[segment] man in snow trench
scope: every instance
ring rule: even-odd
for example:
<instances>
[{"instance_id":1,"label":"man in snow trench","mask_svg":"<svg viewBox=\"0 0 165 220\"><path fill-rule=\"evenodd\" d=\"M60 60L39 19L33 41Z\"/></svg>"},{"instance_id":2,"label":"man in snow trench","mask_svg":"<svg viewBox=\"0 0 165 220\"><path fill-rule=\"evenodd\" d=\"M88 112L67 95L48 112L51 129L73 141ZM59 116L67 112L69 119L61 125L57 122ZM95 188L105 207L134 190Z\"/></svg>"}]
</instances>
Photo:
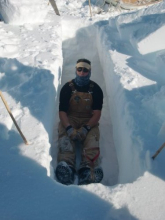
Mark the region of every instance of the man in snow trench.
<instances>
[{"instance_id":1,"label":"man in snow trench","mask_svg":"<svg viewBox=\"0 0 165 220\"><path fill-rule=\"evenodd\" d=\"M72 80L64 85L61 90L60 94L59 115L60 119L59 128L59 142L58 163L56 168L55 173L57 180L63 184L69 185L74 183L74 177L76 173L76 147L79 147L78 141L82 143L82 149L80 166L77 171L78 179L78 185L96 183L100 183L103 177L103 172L100 166L99 157L100 152L99 147L99 133L98 122L100 118L103 101L103 93L100 87L94 82L90 80L91 74L91 62L86 59L78 59L76 66L76 77Z\"/></svg>"}]
</instances>

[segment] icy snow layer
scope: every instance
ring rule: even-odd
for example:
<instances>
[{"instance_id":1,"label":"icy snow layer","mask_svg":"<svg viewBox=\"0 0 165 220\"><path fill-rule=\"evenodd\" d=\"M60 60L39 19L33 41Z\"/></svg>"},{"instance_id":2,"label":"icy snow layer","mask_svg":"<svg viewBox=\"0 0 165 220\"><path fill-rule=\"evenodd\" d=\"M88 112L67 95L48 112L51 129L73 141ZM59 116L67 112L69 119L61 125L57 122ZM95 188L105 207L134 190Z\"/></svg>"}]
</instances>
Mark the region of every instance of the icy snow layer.
<instances>
[{"instance_id":1,"label":"icy snow layer","mask_svg":"<svg viewBox=\"0 0 165 220\"><path fill-rule=\"evenodd\" d=\"M28 24L16 27L0 23L0 87L20 127L30 144L29 146L24 145L3 104L0 99L0 179L1 183L0 192L0 219L40 219L45 220L50 219L105 219L126 220L130 219L151 220L163 220L165 215L165 203L164 194L165 188L164 161L165 151L162 151L155 161L150 160L151 156L164 141L165 124L164 101L165 91L163 77L163 72L164 66L163 57L164 51L156 51L152 54L148 54L148 48L144 49L145 55L140 53L137 45L144 39L148 37L150 43L148 47L153 47L154 32L163 26L164 18L164 2L160 6L153 6L146 10L126 14L106 20L97 22L64 16L61 23L58 17L53 18L54 14L50 15L49 22L38 25ZM105 173L103 184L93 184L86 186L63 186L47 176L53 177L53 171L50 166L50 150L53 157L53 167L56 163L57 149L58 95L61 84L62 56L61 49L62 47L64 60L63 65L62 84L74 77L74 66L77 59L84 56L92 60L92 79L99 83L104 92L104 104L102 116L100 123L101 138L100 143L101 148L102 164ZM67 12L64 6L67 2L71 12L70 1L63 2L63 13ZM81 15L85 15L86 9L80 7L82 11ZM117 183L117 178L119 184L112 187L103 185L112 185ZM75 3L84 3L84 1L71 1ZM51 148L51 142L54 137L54 142ZM54 134L52 129L55 123ZM60 44L63 39L63 46Z\"/></svg>"},{"instance_id":2,"label":"icy snow layer","mask_svg":"<svg viewBox=\"0 0 165 220\"><path fill-rule=\"evenodd\" d=\"M45 18L47 14L50 7L47 0L35 0L31 1L27 0L0 0L0 13L2 16L4 22L6 23L15 24L34 23L41 23L45 21Z\"/></svg>"}]
</instances>

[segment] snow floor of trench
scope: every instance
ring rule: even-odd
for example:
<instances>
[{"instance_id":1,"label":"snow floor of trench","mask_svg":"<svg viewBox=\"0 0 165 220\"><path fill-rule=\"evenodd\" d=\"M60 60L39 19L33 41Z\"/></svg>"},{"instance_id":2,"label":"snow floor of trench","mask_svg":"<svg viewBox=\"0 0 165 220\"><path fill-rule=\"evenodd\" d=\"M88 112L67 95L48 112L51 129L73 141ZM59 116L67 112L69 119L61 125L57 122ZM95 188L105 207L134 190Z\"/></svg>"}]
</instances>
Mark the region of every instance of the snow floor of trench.
<instances>
[{"instance_id":1,"label":"snow floor of trench","mask_svg":"<svg viewBox=\"0 0 165 220\"><path fill-rule=\"evenodd\" d=\"M76 61L80 58L86 58L90 60L92 65L92 69L91 80L95 81L103 90L104 96L102 114L99 124L100 132L100 141L101 161L101 165L104 171L104 177L102 181L103 185L115 185L118 181L118 173L119 171L117 157L113 140L113 136L112 125L110 115L110 110L108 104L108 97L106 91L106 87L102 68L99 57L97 45L97 30L96 26L90 24L82 25L80 28L80 21L73 19L72 24L68 23L72 20L64 18L62 22L62 30L63 42L62 46L63 54L63 66L61 84L60 88L67 82L75 77L75 65ZM51 163L53 168L55 168L57 164L56 160L57 156L57 147L58 143L57 136L57 130L59 119L60 118L56 117L56 122L54 130L54 138L51 150L51 154L53 159ZM53 170L51 176L54 177L54 173Z\"/></svg>"}]
</instances>

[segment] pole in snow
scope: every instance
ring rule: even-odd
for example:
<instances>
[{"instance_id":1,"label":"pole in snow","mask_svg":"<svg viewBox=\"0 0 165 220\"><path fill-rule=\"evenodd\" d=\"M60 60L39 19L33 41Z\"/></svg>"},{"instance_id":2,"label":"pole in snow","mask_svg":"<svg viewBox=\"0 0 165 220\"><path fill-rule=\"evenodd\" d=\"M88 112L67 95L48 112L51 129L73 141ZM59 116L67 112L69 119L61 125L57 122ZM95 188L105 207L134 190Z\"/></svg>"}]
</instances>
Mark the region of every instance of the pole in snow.
<instances>
[{"instance_id":1,"label":"pole in snow","mask_svg":"<svg viewBox=\"0 0 165 220\"><path fill-rule=\"evenodd\" d=\"M55 0L49 0L49 1L51 4L57 16L58 14L60 17L60 14L56 4Z\"/></svg>"},{"instance_id":2,"label":"pole in snow","mask_svg":"<svg viewBox=\"0 0 165 220\"><path fill-rule=\"evenodd\" d=\"M25 137L21 131L13 115L12 114L10 109L1 91L0 92L0 96L9 114L15 125L21 136L24 141L25 144L28 145L28 143Z\"/></svg>"},{"instance_id":3,"label":"pole in snow","mask_svg":"<svg viewBox=\"0 0 165 220\"><path fill-rule=\"evenodd\" d=\"M156 157L161 151L165 146L165 143L163 143L163 144L156 152L152 157L153 161Z\"/></svg>"},{"instance_id":4,"label":"pole in snow","mask_svg":"<svg viewBox=\"0 0 165 220\"><path fill-rule=\"evenodd\" d=\"M92 16L91 4L90 0L89 0L89 4L90 12L91 18Z\"/></svg>"}]
</instances>

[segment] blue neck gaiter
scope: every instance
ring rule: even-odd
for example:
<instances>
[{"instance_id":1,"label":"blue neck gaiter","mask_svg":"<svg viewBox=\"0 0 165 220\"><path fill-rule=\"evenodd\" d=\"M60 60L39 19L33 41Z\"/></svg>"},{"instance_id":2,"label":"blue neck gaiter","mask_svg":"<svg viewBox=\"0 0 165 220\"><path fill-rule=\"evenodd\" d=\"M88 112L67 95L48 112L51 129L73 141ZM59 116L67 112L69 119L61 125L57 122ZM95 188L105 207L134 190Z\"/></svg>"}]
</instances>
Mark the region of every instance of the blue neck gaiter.
<instances>
[{"instance_id":1,"label":"blue neck gaiter","mask_svg":"<svg viewBox=\"0 0 165 220\"><path fill-rule=\"evenodd\" d=\"M76 85L80 86L84 86L88 84L90 80L91 75L91 71L90 70L87 76L78 76L76 71L76 76L74 80L74 81L76 84Z\"/></svg>"}]
</instances>

